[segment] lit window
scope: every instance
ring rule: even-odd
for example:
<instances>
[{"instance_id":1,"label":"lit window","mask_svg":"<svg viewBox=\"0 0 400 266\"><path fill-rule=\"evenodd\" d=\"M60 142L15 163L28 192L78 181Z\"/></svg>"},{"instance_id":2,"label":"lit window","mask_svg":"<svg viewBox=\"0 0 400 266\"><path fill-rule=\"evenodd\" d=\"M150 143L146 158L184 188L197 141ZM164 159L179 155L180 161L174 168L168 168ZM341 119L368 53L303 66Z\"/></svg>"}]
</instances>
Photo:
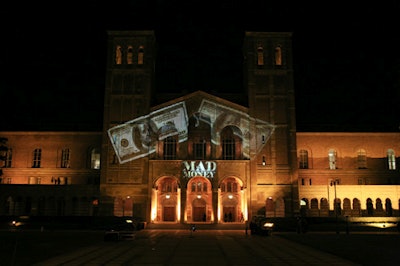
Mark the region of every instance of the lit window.
<instances>
[{"instance_id":1,"label":"lit window","mask_svg":"<svg viewBox=\"0 0 400 266\"><path fill-rule=\"evenodd\" d=\"M119 46L116 46L115 57L115 62L117 65L122 64L122 50L121 46L117 45Z\"/></svg>"},{"instance_id":2,"label":"lit window","mask_svg":"<svg viewBox=\"0 0 400 266\"><path fill-rule=\"evenodd\" d=\"M279 46L275 48L275 65L277 66L281 66L282 64L282 50L280 46Z\"/></svg>"},{"instance_id":3,"label":"lit window","mask_svg":"<svg viewBox=\"0 0 400 266\"><path fill-rule=\"evenodd\" d=\"M143 65L144 63L144 47L142 46L139 47L138 56L138 65Z\"/></svg>"},{"instance_id":4,"label":"lit window","mask_svg":"<svg viewBox=\"0 0 400 266\"><path fill-rule=\"evenodd\" d=\"M41 149L38 148L34 150L33 153L32 168L40 168L41 164L41 151L42 153Z\"/></svg>"},{"instance_id":5,"label":"lit window","mask_svg":"<svg viewBox=\"0 0 400 266\"><path fill-rule=\"evenodd\" d=\"M132 46L130 46L128 47L127 58L127 64L133 64L133 50Z\"/></svg>"},{"instance_id":6,"label":"lit window","mask_svg":"<svg viewBox=\"0 0 400 266\"><path fill-rule=\"evenodd\" d=\"M61 168L69 168L70 166L70 150L68 149L64 149L62 150L61 159Z\"/></svg>"},{"instance_id":7,"label":"lit window","mask_svg":"<svg viewBox=\"0 0 400 266\"><path fill-rule=\"evenodd\" d=\"M100 169L100 151L98 149L94 148L91 151L90 155L91 161L91 169Z\"/></svg>"},{"instance_id":8,"label":"lit window","mask_svg":"<svg viewBox=\"0 0 400 266\"><path fill-rule=\"evenodd\" d=\"M336 169L336 151L332 149L330 149L328 153L329 167L329 169Z\"/></svg>"},{"instance_id":9,"label":"lit window","mask_svg":"<svg viewBox=\"0 0 400 266\"><path fill-rule=\"evenodd\" d=\"M360 149L359 148L357 157L358 167L360 169L366 169L367 167L367 162L366 151L362 149Z\"/></svg>"},{"instance_id":10,"label":"lit window","mask_svg":"<svg viewBox=\"0 0 400 266\"><path fill-rule=\"evenodd\" d=\"M300 150L299 155L299 168L302 169L308 169L309 165L308 167L308 151L306 150Z\"/></svg>"},{"instance_id":11,"label":"lit window","mask_svg":"<svg viewBox=\"0 0 400 266\"><path fill-rule=\"evenodd\" d=\"M264 65L264 53L262 45L261 47L260 45L257 49L257 65L260 66Z\"/></svg>"},{"instance_id":12,"label":"lit window","mask_svg":"<svg viewBox=\"0 0 400 266\"><path fill-rule=\"evenodd\" d=\"M393 149L388 149L387 153L388 163L389 170L396 170L396 162L395 153Z\"/></svg>"}]
</instances>

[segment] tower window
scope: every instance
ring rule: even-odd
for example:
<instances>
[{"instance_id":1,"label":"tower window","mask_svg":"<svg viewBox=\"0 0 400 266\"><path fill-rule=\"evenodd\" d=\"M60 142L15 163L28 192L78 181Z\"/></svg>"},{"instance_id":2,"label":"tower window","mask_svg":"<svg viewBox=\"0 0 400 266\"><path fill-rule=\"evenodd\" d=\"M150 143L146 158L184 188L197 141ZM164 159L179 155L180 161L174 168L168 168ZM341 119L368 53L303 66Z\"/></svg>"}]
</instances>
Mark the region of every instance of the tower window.
<instances>
[{"instance_id":1,"label":"tower window","mask_svg":"<svg viewBox=\"0 0 400 266\"><path fill-rule=\"evenodd\" d=\"M100 169L100 151L98 149L94 148L91 151L90 158L91 156L91 169Z\"/></svg>"},{"instance_id":2,"label":"tower window","mask_svg":"<svg viewBox=\"0 0 400 266\"><path fill-rule=\"evenodd\" d=\"M275 65L277 66L281 66L282 64L282 50L280 46L277 46L275 49Z\"/></svg>"},{"instance_id":3,"label":"tower window","mask_svg":"<svg viewBox=\"0 0 400 266\"><path fill-rule=\"evenodd\" d=\"M138 65L143 65L144 63L144 47L142 46L140 46L138 52Z\"/></svg>"},{"instance_id":4,"label":"tower window","mask_svg":"<svg viewBox=\"0 0 400 266\"><path fill-rule=\"evenodd\" d=\"M132 46L130 46L128 47L127 58L127 64L133 64L133 50Z\"/></svg>"},{"instance_id":5,"label":"tower window","mask_svg":"<svg viewBox=\"0 0 400 266\"><path fill-rule=\"evenodd\" d=\"M117 47L116 45L115 58L115 63L118 65L122 64L122 48L119 44Z\"/></svg>"},{"instance_id":6,"label":"tower window","mask_svg":"<svg viewBox=\"0 0 400 266\"><path fill-rule=\"evenodd\" d=\"M259 66L263 66L264 64L264 51L262 46L259 46L257 49L257 65Z\"/></svg>"}]
</instances>

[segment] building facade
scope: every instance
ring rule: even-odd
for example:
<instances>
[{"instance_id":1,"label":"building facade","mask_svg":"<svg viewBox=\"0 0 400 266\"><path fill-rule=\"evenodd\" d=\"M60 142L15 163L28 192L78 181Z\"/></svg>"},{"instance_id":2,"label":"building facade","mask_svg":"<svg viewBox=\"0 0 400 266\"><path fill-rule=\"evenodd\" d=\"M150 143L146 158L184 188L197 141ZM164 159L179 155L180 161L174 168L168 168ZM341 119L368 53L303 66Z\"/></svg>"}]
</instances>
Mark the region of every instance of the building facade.
<instances>
[{"instance_id":1,"label":"building facade","mask_svg":"<svg viewBox=\"0 0 400 266\"><path fill-rule=\"evenodd\" d=\"M8 148L0 187L1 199L0 215L117 216L140 217L151 223L217 223L244 222L254 215L260 214L272 217L293 217L298 216L327 217L334 214L349 216L399 216L400 197L399 192L400 175L396 162L400 147L400 133L318 133L296 132L291 33L279 32L246 32L243 41L243 74L246 99L238 92L216 94L204 91L165 93L155 91L155 73L157 53L154 31L109 31L108 36L108 50L104 104L103 132L0 132L0 137L8 138Z\"/></svg>"}]
</instances>

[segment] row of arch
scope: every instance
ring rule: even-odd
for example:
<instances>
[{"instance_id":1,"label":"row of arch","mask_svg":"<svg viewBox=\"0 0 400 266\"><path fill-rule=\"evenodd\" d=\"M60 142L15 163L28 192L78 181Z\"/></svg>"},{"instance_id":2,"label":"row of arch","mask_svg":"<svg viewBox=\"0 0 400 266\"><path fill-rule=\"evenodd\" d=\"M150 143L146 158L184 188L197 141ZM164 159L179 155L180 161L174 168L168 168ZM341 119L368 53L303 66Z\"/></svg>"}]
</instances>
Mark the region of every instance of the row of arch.
<instances>
[{"instance_id":1,"label":"row of arch","mask_svg":"<svg viewBox=\"0 0 400 266\"><path fill-rule=\"evenodd\" d=\"M375 198L375 204L371 198L367 198L365 202L365 207L361 205L361 201L357 198L353 198L352 200L348 198L344 198L343 201L339 198L335 198L337 199L332 201L331 209L328 199L322 197L319 201L316 197L309 200L303 197L300 202L300 211L303 216L330 216L330 210L333 210L333 213L338 215L347 216L359 217L364 216L397 216L396 213L400 208L400 198L398 202L397 210L394 210L392 204L392 199L386 198L384 202L379 198Z\"/></svg>"},{"instance_id":2,"label":"row of arch","mask_svg":"<svg viewBox=\"0 0 400 266\"><path fill-rule=\"evenodd\" d=\"M201 176L197 176L189 179L185 185L180 184L177 178L166 176L158 179L154 184L153 188L151 212L151 220L154 222L183 222L187 223L196 222L214 223L243 222L247 217L247 213L246 196L242 181L235 177L226 177L218 184L218 193L213 188L213 183L208 178Z\"/></svg>"}]
</instances>

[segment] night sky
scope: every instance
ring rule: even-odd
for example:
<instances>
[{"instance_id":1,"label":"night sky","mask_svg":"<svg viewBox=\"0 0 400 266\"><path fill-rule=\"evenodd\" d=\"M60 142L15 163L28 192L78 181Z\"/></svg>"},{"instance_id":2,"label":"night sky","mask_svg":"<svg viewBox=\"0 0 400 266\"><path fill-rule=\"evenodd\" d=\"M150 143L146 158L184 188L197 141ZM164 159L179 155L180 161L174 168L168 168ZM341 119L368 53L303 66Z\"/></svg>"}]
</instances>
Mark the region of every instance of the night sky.
<instances>
[{"instance_id":1,"label":"night sky","mask_svg":"<svg viewBox=\"0 0 400 266\"><path fill-rule=\"evenodd\" d=\"M400 36L398 32L398 16L400 9L398 1L383 1L379 5L375 3L359 5L350 1L321 1L317 5L302 1L264 1L260 0L238 1L164 1L133 1L111 0L93 1L43 3L39 2L4 4L0 10L2 30L0 64L2 71L0 82L0 95L2 110L0 121L0 130L95 130L102 131L103 103L106 55L106 30L155 30L158 48L156 89L160 91L191 91L200 90L220 92L242 90L242 39L245 31L293 32L293 52L297 118L297 131L379 131L400 132Z\"/></svg>"}]
</instances>

